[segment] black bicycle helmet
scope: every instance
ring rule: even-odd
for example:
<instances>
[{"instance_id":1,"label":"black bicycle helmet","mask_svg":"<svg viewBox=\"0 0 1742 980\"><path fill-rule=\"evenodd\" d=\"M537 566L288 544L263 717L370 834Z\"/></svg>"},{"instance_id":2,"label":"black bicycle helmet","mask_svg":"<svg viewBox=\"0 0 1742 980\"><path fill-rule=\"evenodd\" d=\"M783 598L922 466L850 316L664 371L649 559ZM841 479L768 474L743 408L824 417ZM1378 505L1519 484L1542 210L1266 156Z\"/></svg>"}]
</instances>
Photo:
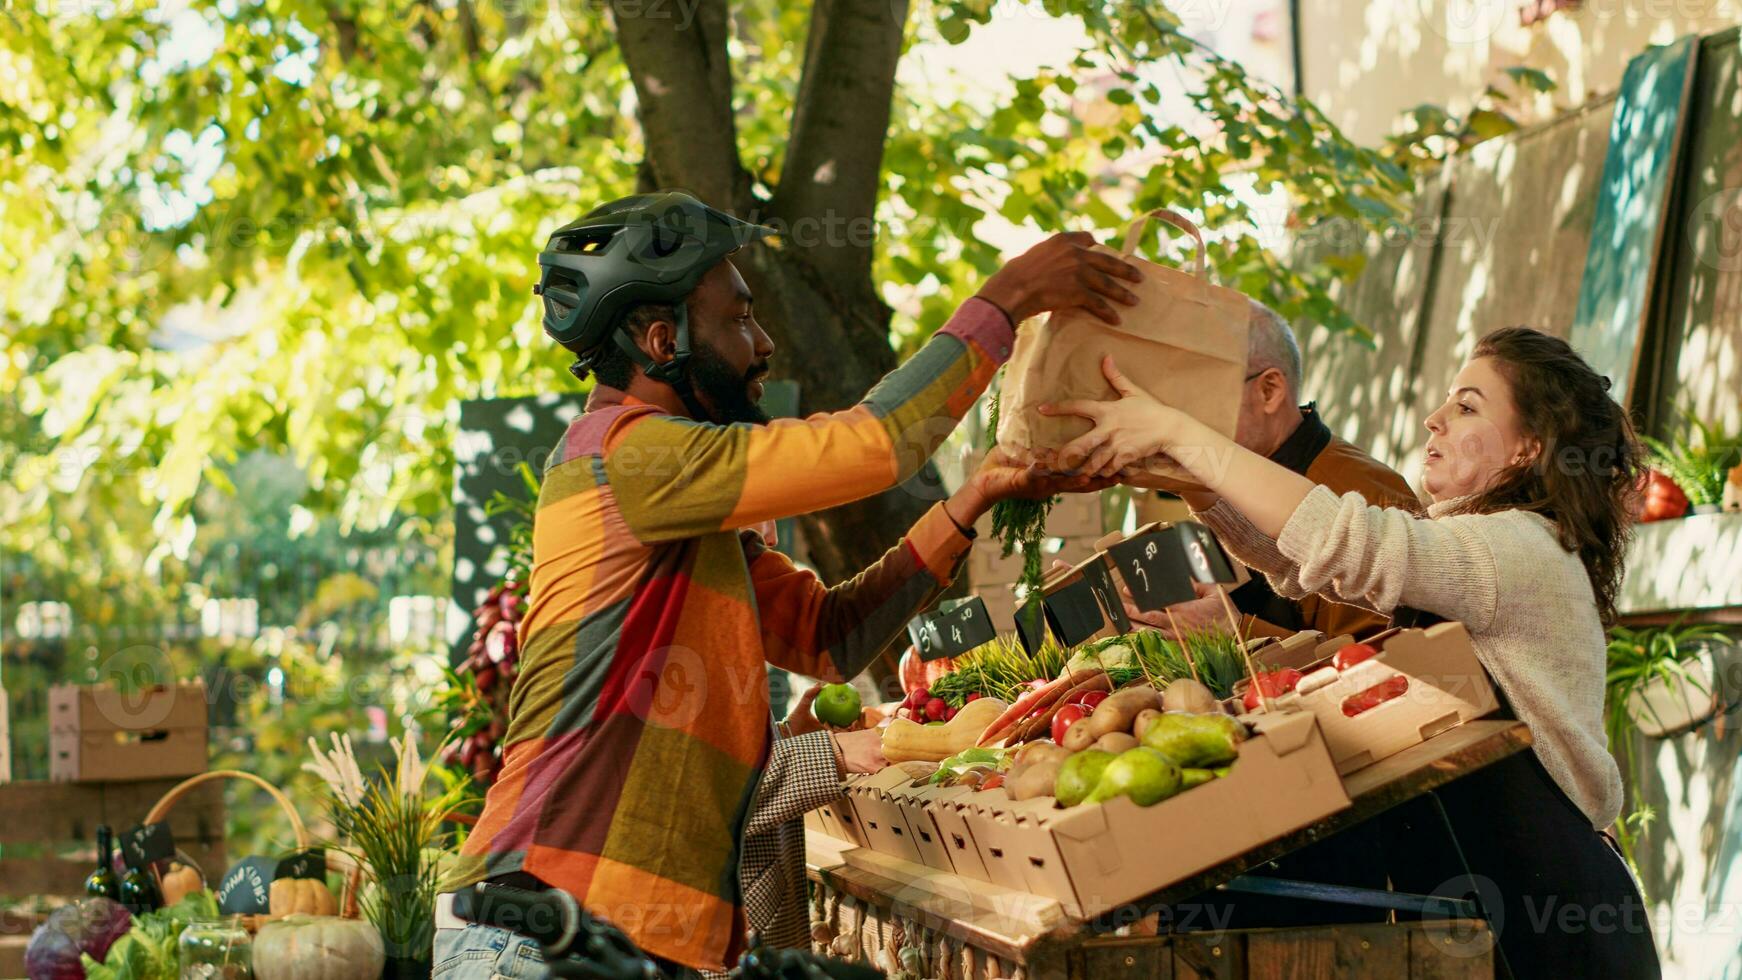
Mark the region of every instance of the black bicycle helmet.
<instances>
[{"instance_id":1,"label":"black bicycle helmet","mask_svg":"<svg viewBox=\"0 0 1742 980\"><path fill-rule=\"evenodd\" d=\"M772 228L746 222L706 205L687 192L669 191L623 198L604 205L555 231L538 257L542 275L534 291L543 299L543 327L548 335L578 357L573 372L583 378L608 340L616 343L647 375L670 384L682 379L690 351L687 317L683 300L715 264L744 245L775 234ZM655 366L620 326L627 311L647 303L671 303L677 311L677 355L668 363Z\"/></svg>"}]
</instances>

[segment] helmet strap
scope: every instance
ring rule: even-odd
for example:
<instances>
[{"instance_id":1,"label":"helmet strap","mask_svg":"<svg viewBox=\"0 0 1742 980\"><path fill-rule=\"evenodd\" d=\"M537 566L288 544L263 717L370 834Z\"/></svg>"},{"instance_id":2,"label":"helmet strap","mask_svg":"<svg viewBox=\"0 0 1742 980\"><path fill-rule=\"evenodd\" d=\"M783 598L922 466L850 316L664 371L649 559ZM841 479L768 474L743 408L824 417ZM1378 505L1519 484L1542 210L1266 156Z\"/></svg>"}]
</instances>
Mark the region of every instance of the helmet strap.
<instances>
[{"instance_id":1,"label":"helmet strap","mask_svg":"<svg viewBox=\"0 0 1742 980\"><path fill-rule=\"evenodd\" d=\"M691 337L687 314L687 302L674 303L676 335L675 352L670 360L662 364L656 363L637 346L627 330L615 330L612 334L613 342L652 380L663 383L674 389L693 419L707 422L713 418L695 396L687 371L687 365L691 355Z\"/></svg>"}]
</instances>

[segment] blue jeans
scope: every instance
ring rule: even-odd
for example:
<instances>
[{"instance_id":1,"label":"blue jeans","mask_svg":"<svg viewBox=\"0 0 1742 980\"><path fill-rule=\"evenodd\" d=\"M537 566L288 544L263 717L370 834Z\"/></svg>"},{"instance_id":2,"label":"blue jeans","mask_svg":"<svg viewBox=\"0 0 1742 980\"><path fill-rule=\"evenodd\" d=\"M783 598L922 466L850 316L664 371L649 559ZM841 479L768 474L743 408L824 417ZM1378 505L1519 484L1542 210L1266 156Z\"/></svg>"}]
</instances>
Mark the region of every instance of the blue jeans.
<instances>
[{"instance_id":1,"label":"blue jeans","mask_svg":"<svg viewBox=\"0 0 1742 980\"><path fill-rule=\"evenodd\" d=\"M550 975L538 946L534 941L504 929L470 923L462 929L446 928L437 930L434 939L433 980L549 980Z\"/></svg>"}]
</instances>

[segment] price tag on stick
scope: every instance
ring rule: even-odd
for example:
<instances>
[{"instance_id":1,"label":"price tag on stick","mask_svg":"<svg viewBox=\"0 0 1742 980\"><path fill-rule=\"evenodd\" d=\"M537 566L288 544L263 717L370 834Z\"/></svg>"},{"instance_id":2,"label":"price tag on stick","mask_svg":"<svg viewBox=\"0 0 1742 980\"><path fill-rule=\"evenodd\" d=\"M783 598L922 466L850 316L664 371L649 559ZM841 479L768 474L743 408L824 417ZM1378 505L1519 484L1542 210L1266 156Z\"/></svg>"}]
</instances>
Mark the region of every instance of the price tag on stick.
<instances>
[{"instance_id":1,"label":"price tag on stick","mask_svg":"<svg viewBox=\"0 0 1742 980\"><path fill-rule=\"evenodd\" d=\"M958 656L996 639L996 633L983 600L977 596L971 596L941 605L938 611L931 616L931 623L937 633L941 658ZM922 652L921 659L929 659Z\"/></svg>"},{"instance_id":2,"label":"price tag on stick","mask_svg":"<svg viewBox=\"0 0 1742 980\"><path fill-rule=\"evenodd\" d=\"M1047 624L1063 646L1072 647L1102 632L1106 621L1101 604L1087 578L1080 578L1075 581L1060 587L1044 598L1044 606Z\"/></svg>"},{"instance_id":3,"label":"price tag on stick","mask_svg":"<svg viewBox=\"0 0 1742 980\"><path fill-rule=\"evenodd\" d=\"M1238 580L1232 565L1208 528L1194 522L1183 522L1138 535L1112 546L1108 550L1137 607L1146 610L1161 610L1173 604L1197 598L1193 583L1231 583Z\"/></svg>"},{"instance_id":4,"label":"price tag on stick","mask_svg":"<svg viewBox=\"0 0 1742 980\"><path fill-rule=\"evenodd\" d=\"M1038 595L1026 602L1017 611L1015 623L1018 639L1026 653L1032 656L1038 653L1045 641L1048 627L1045 605Z\"/></svg>"},{"instance_id":5,"label":"price tag on stick","mask_svg":"<svg viewBox=\"0 0 1742 980\"><path fill-rule=\"evenodd\" d=\"M1132 626L1106 563L1097 556L1097 560L1085 563L1081 568L1084 578L1100 604L1108 622L1112 623L1116 631L1121 634L1131 632Z\"/></svg>"},{"instance_id":6,"label":"price tag on stick","mask_svg":"<svg viewBox=\"0 0 1742 980\"><path fill-rule=\"evenodd\" d=\"M220 881L216 889L216 896L220 911L225 914L267 914L270 910L270 885L277 870L278 862L270 857L252 856L243 859L232 866Z\"/></svg>"},{"instance_id":7,"label":"price tag on stick","mask_svg":"<svg viewBox=\"0 0 1742 980\"><path fill-rule=\"evenodd\" d=\"M927 613L917 616L909 622L907 628L910 639L922 661L929 661L939 659L945 655L940 650L941 642L936 625L931 614Z\"/></svg>"},{"instance_id":8,"label":"price tag on stick","mask_svg":"<svg viewBox=\"0 0 1742 980\"><path fill-rule=\"evenodd\" d=\"M168 822L157 822L135 826L125 832L121 839L124 860L129 867L146 868L151 862L172 859L175 854L174 840Z\"/></svg>"},{"instance_id":9,"label":"price tag on stick","mask_svg":"<svg viewBox=\"0 0 1742 980\"><path fill-rule=\"evenodd\" d=\"M273 880L282 878L303 879L324 879L326 875L326 861L324 849L311 848L278 861Z\"/></svg>"}]
</instances>

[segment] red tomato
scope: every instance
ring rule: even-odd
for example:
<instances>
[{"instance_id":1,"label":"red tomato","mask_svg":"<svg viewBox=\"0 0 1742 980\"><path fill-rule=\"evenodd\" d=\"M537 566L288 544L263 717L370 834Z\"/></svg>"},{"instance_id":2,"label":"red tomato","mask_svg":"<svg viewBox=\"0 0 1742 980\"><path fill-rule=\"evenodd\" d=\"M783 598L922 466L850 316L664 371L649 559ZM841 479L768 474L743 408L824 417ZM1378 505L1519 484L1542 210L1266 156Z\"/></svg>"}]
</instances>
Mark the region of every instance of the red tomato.
<instances>
[{"instance_id":1,"label":"red tomato","mask_svg":"<svg viewBox=\"0 0 1742 980\"><path fill-rule=\"evenodd\" d=\"M1081 704L1068 704L1058 709L1055 714L1051 726L1052 741L1062 744L1064 734L1071 725L1087 716L1088 712Z\"/></svg>"},{"instance_id":2,"label":"red tomato","mask_svg":"<svg viewBox=\"0 0 1742 980\"><path fill-rule=\"evenodd\" d=\"M1092 713L1099 705L1109 697L1109 693L1105 691L1094 690L1083 693L1076 702Z\"/></svg>"},{"instance_id":3,"label":"red tomato","mask_svg":"<svg viewBox=\"0 0 1742 980\"><path fill-rule=\"evenodd\" d=\"M1294 690L1303 676L1301 672L1293 668L1286 668L1257 674L1246 690L1243 702L1247 711L1256 710L1259 706L1259 687L1266 698L1274 698Z\"/></svg>"},{"instance_id":4,"label":"red tomato","mask_svg":"<svg viewBox=\"0 0 1742 980\"><path fill-rule=\"evenodd\" d=\"M1682 489L1663 473L1655 470L1648 470L1643 483L1642 505L1637 519L1642 522L1651 522L1684 516L1690 503Z\"/></svg>"},{"instance_id":5,"label":"red tomato","mask_svg":"<svg viewBox=\"0 0 1742 980\"><path fill-rule=\"evenodd\" d=\"M1378 705L1401 696L1408 690L1408 677L1403 675L1398 675L1345 699L1341 709L1347 717L1354 717Z\"/></svg>"},{"instance_id":6,"label":"red tomato","mask_svg":"<svg viewBox=\"0 0 1742 980\"><path fill-rule=\"evenodd\" d=\"M1333 666L1340 671L1377 655L1379 650L1368 644L1362 643L1351 643L1338 650L1333 659Z\"/></svg>"}]
</instances>

